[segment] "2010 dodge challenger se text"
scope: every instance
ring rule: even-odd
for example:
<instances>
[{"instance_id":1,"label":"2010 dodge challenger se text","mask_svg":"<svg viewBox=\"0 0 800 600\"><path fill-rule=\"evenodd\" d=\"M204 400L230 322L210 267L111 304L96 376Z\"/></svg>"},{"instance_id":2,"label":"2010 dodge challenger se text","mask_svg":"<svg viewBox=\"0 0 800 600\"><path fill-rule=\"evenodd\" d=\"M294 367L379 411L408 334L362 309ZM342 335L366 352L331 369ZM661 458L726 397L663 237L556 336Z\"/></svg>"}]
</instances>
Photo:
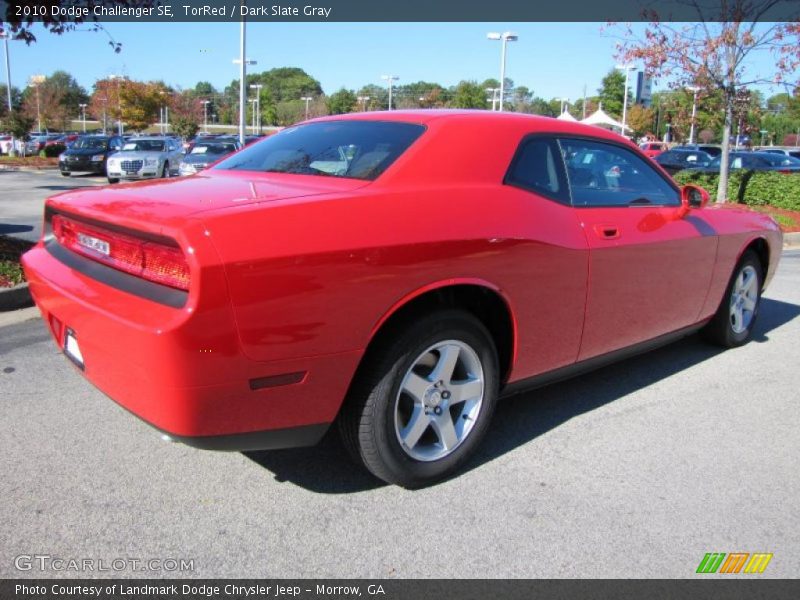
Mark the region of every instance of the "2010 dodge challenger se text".
<instances>
[{"instance_id":1,"label":"2010 dodge challenger se text","mask_svg":"<svg viewBox=\"0 0 800 600\"><path fill-rule=\"evenodd\" d=\"M32 293L57 343L91 382L114 400L173 439L206 449L266 449L315 444L335 422L349 451L379 478L411 488L429 484L455 472L486 435L497 397L564 377L702 329L707 338L730 348L746 342L751 335L762 291L775 272L781 249L781 232L769 217L752 212L707 207L708 193L691 185L682 188L627 140L596 128L525 115L462 111L394 111L323 118L291 127L189 178L67 192L46 201L44 238L23 258Z\"/></svg>"}]
</instances>

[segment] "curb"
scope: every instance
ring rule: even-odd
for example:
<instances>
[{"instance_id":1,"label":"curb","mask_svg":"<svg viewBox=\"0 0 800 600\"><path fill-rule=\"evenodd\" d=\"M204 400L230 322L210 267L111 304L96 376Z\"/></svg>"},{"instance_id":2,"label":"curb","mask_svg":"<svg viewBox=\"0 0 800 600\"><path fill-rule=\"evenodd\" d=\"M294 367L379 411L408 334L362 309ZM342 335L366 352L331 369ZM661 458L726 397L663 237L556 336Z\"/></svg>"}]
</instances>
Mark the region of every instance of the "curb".
<instances>
[{"instance_id":1,"label":"curb","mask_svg":"<svg viewBox=\"0 0 800 600\"><path fill-rule=\"evenodd\" d=\"M0 313L0 328L40 318L40 311L35 307L22 309L3 313Z\"/></svg>"},{"instance_id":2,"label":"curb","mask_svg":"<svg viewBox=\"0 0 800 600\"><path fill-rule=\"evenodd\" d=\"M800 232L791 232L789 233L784 233L783 238L784 248L795 248L800 247Z\"/></svg>"},{"instance_id":3,"label":"curb","mask_svg":"<svg viewBox=\"0 0 800 600\"><path fill-rule=\"evenodd\" d=\"M0 312L11 311L32 306L33 302L28 286L26 282L10 288L4 288L0 289Z\"/></svg>"},{"instance_id":4,"label":"curb","mask_svg":"<svg viewBox=\"0 0 800 600\"><path fill-rule=\"evenodd\" d=\"M47 165L38 167L28 166L18 166L0 165L0 171L29 171L34 172L50 170L57 170L59 169L58 165L54 166Z\"/></svg>"}]
</instances>

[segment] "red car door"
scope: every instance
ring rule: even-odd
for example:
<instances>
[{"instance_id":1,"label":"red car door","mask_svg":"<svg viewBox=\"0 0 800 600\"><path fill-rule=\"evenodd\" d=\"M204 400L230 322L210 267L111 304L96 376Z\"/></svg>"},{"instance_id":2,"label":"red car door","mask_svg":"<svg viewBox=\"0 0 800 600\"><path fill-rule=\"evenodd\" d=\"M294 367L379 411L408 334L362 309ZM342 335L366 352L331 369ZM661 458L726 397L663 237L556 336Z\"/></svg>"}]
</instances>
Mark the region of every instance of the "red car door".
<instances>
[{"instance_id":1,"label":"red car door","mask_svg":"<svg viewBox=\"0 0 800 600\"><path fill-rule=\"evenodd\" d=\"M679 191L646 161L624 145L585 139L561 139L560 143L567 167L573 206L586 236L589 249L589 283L583 336L579 356L583 360L654 338L686 327L696 322L708 291L715 259L718 236L699 210L682 216Z\"/></svg>"}]
</instances>

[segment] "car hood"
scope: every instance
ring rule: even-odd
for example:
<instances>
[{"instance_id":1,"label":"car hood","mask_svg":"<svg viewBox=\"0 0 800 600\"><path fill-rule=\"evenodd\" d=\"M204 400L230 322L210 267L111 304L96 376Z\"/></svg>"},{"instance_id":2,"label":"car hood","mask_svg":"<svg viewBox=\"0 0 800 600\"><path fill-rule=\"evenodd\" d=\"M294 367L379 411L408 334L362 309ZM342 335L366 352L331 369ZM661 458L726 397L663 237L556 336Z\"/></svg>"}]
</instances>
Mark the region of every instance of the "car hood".
<instances>
[{"instance_id":1,"label":"car hood","mask_svg":"<svg viewBox=\"0 0 800 600\"><path fill-rule=\"evenodd\" d=\"M236 171L212 170L183 178L165 179L70 191L51 197L47 203L48 208L123 226L157 233L180 226L191 215L212 210L301 198L354 190L369 184L369 181L329 177Z\"/></svg>"},{"instance_id":2,"label":"car hood","mask_svg":"<svg viewBox=\"0 0 800 600\"><path fill-rule=\"evenodd\" d=\"M123 152L118 152L113 155L113 158L123 160L144 160L145 158L154 159L160 158L164 153L160 151L125 151Z\"/></svg>"}]
</instances>

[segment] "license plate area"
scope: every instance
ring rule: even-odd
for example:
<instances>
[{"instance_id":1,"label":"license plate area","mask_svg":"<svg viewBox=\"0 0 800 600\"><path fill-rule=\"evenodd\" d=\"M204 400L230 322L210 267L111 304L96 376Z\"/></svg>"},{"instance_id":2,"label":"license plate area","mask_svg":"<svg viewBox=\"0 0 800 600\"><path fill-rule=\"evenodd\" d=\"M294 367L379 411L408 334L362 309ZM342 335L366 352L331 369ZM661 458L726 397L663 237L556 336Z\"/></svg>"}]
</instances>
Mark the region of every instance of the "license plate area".
<instances>
[{"instance_id":1,"label":"license plate area","mask_svg":"<svg viewBox=\"0 0 800 600\"><path fill-rule=\"evenodd\" d=\"M64 337L63 352L74 364L82 370L86 369L85 368L84 360L75 333L72 329L67 328Z\"/></svg>"}]
</instances>

